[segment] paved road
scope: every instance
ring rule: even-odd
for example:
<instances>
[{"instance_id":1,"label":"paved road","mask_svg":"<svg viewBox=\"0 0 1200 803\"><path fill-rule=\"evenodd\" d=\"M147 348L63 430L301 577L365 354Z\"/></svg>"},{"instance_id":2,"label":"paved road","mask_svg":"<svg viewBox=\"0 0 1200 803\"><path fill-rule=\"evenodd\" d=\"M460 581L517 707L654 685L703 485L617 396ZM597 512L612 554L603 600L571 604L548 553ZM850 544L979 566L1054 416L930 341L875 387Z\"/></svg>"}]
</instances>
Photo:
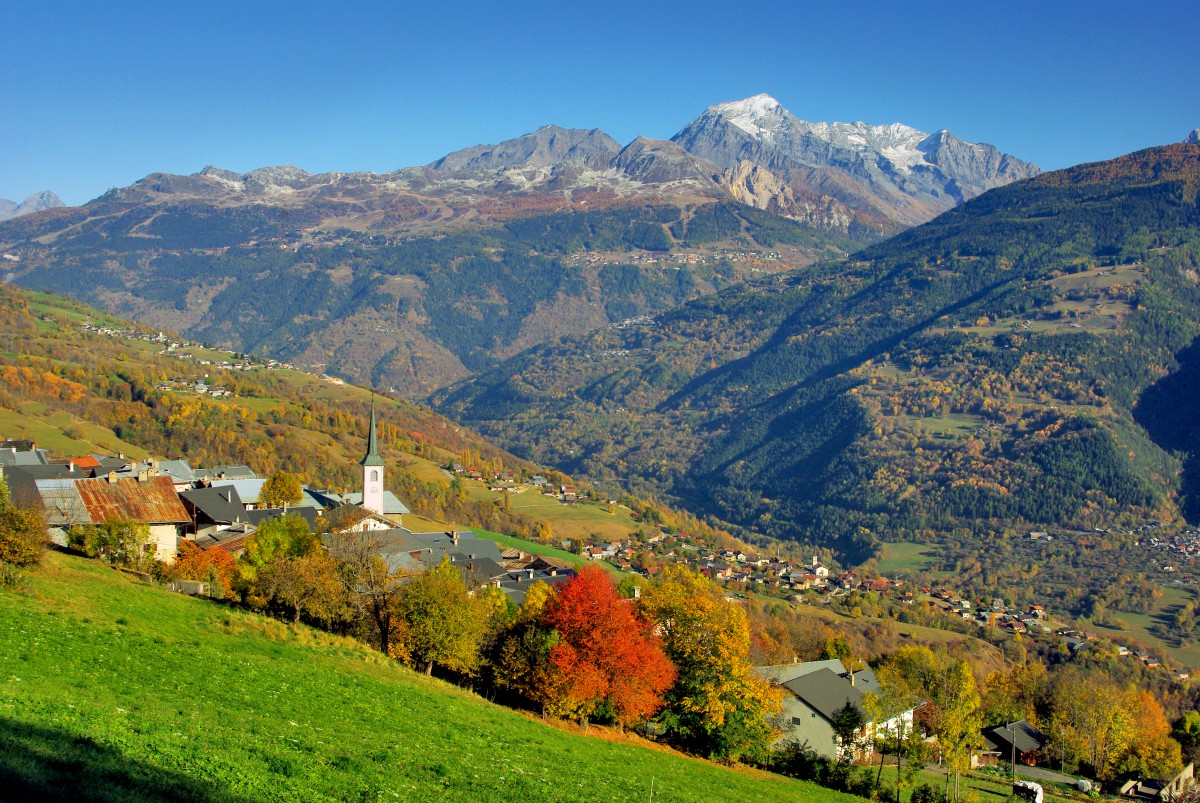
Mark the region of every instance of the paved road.
<instances>
[{"instance_id":1,"label":"paved road","mask_svg":"<svg viewBox=\"0 0 1200 803\"><path fill-rule=\"evenodd\" d=\"M1036 780L1042 780L1062 783L1070 785L1074 785L1077 780L1075 777L1064 775L1044 768L1024 766L1018 765L1017 770L1018 777L1026 777Z\"/></svg>"},{"instance_id":2,"label":"paved road","mask_svg":"<svg viewBox=\"0 0 1200 803\"><path fill-rule=\"evenodd\" d=\"M1058 782L1073 786L1077 781L1076 777L1064 775L1045 768L1017 765L1017 773L1019 778L1026 778L1038 781ZM945 768L939 764L929 764L925 769L941 774L945 774ZM997 777L1001 782L1012 775L1006 773L1006 777ZM1010 771L1011 765L999 765Z\"/></svg>"}]
</instances>

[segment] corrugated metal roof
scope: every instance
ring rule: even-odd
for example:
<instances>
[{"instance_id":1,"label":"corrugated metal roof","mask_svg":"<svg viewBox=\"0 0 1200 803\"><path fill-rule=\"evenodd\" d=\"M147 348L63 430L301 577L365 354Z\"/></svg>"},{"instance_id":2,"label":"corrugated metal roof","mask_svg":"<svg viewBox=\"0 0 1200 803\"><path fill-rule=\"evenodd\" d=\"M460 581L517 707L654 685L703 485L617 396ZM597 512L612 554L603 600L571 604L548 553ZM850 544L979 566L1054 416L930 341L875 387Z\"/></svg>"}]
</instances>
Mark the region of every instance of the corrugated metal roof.
<instances>
[{"instance_id":1,"label":"corrugated metal roof","mask_svg":"<svg viewBox=\"0 0 1200 803\"><path fill-rule=\"evenodd\" d=\"M46 511L48 527L67 527L92 523L90 516L75 485L76 481L71 479L35 479L36 488Z\"/></svg>"},{"instance_id":2,"label":"corrugated metal roof","mask_svg":"<svg viewBox=\"0 0 1200 803\"><path fill-rule=\"evenodd\" d=\"M97 524L112 519L123 519L143 523L190 523L190 518L175 492L173 480L167 476L157 476L141 481L137 478L120 478L115 482L110 482L106 479L80 480L74 484L93 523Z\"/></svg>"}]
</instances>

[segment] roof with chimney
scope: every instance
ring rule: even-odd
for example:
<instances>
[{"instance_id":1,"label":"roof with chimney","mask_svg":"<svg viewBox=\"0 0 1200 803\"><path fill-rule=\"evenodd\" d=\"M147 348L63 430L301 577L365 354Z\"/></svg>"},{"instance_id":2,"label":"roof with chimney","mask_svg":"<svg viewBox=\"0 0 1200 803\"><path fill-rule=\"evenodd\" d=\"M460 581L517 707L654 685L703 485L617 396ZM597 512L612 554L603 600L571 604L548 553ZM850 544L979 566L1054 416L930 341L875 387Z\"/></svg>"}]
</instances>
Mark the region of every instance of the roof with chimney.
<instances>
[{"instance_id":1,"label":"roof with chimney","mask_svg":"<svg viewBox=\"0 0 1200 803\"><path fill-rule=\"evenodd\" d=\"M184 503L206 519L215 523L232 523L238 521L248 521L247 512L235 486L231 486L197 488L178 494Z\"/></svg>"},{"instance_id":2,"label":"roof with chimney","mask_svg":"<svg viewBox=\"0 0 1200 803\"><path fill-rule=\"evenodd\" d=\"M118 477L111 475L105 478L89 479L48 478L32 480L47 514L47 523L53 527L69 527L74 525L99 524L112 519L119 519L148 524L181 524L190 522L189 515L177 496L171 478L162 476Z\"/></svg>"},{"instance_id":3,"label":"roof with chimney","mask_svg":"<svg viewBox=\"0 0 1200 803\"><path fill-rule=\"evenodd\" d=\"M849 681L827 668L821 668L816 671L800 676L781 685L812 709L831 722L839 710L850 704L861 710L864 694L862 690L851 685Z\"/></svg>"}]
</instances>

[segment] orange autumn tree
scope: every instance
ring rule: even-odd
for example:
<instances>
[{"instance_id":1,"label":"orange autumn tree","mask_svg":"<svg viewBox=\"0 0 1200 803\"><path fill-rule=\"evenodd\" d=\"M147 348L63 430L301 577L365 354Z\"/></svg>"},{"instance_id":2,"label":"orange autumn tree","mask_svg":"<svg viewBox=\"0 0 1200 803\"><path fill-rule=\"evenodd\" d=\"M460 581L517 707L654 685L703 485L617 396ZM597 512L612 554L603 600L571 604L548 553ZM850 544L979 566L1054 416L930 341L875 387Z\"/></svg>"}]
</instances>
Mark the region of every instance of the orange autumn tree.
<instances>
[{"instance_id":1,"label":"orange autumn tree","mask_svg":"<svg viewBox=\"0 0 1200 803\"><path fill-rule=\"evenodd\" d=\"M230 597L233 593L232 582L237 573L237 567L231 553L219 548L202 549L190 541L180 541L177 560L169 567L168 572L171 579L180 580L192 580L209 582L212 596L220 598Z\"/></svg>"},{"instance_id":2,"label":"orange autumn tree","mask_svg":"<svg viewBox=\"0 0 1200 803\"><path fill-rule=\"evenodd\" d=\"M585 567L576 577L561 587L545 607L545 623L556 630L558 641L549 651L551 670L546 697L548 711L558 716L577 717L586 724L588 718L597 715L607 717L622 727L644 721L663 707L663 694L674 684L676 672L648 624L637 615L632 604L620 597L613 582L603 570L594 565Z\"/></svg>"}]
</instances>

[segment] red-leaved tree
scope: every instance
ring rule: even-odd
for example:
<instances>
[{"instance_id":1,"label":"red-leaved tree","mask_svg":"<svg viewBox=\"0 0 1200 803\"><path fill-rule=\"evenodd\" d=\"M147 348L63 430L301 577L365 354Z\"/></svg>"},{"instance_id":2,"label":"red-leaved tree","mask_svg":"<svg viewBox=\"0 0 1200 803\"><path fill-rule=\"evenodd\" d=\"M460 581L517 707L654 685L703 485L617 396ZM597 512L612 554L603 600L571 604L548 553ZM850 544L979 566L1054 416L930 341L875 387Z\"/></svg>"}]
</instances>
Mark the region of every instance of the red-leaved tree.
<instances>
[{"instance_id":1,"label":"red-leaved tree","mask_svg":"<svg viewBox=\"0 0 1200 803\"><path fill-rule=\"evenodd\" d=\"M605 714L622 727L644 721L661 709L664 694L674 683L676 672L647 623L638 617L630 602L621 598L609 576L599 566L588 566L556 592L545 609L545 623L557 630L558 642L550 651L551 670L546 708L555 715L577 717L586 722L587 718L598 713Z\"/></svg>"}]
</instances>

